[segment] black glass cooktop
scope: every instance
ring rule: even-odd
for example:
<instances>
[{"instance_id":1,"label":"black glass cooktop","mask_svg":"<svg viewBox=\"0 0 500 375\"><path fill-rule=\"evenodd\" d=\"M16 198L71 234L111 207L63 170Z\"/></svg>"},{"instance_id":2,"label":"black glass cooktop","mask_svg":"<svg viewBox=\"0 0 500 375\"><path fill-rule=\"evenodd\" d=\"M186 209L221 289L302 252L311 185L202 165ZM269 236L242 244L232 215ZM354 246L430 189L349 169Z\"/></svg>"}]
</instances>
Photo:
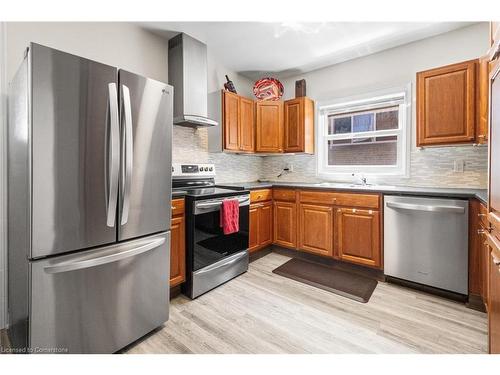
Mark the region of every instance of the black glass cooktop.
<instances>
[{"instance_id":1,"label":"black glass cooktop","mask_svg":"<svg viewBox=\"0 0 500 375\"><path fill-rule=\"evenodd\" d=\"M230 196L235 195L240 195L244 193L243 191L239 190L226 189L222 188L214 187L208 187L210 188L188 189L186 196L191 197L195 199L218 197Z\"/></svg>"}]
</instances>

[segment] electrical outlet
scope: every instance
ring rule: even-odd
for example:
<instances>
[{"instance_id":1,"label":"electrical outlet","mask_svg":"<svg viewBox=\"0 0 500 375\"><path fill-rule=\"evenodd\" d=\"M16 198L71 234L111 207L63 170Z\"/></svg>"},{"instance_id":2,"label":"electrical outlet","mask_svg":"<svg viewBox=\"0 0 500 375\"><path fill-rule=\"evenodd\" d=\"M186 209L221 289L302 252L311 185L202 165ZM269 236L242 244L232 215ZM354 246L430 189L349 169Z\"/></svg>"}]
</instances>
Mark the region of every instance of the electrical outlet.
<instances>
[{"instance_id":1,"label":"electrical outlet","mask_svg":"<svg viewBox=\"0 0 500 375\"><path fill-rule=\"evenodd\" d=\"M464 160L460 159L458 159L454 161L454 172L458 173L462 173L464 172L464 168L465 164Z\"/></svg>"}]
</instances>

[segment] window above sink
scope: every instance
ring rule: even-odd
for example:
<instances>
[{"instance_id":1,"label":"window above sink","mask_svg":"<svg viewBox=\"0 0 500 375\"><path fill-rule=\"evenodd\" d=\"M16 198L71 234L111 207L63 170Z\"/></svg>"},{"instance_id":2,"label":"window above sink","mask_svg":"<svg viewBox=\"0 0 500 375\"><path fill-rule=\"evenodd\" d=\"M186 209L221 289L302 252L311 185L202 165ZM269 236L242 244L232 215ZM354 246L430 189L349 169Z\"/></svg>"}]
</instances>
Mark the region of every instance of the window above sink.
<instances>
[{"instance_id":1,"label":"window above sink","mask_svg":"<svg viewBox=\"0 0 500 375\"><path fill-rule=\"evenodd\" d=\"M318 149L317 168L319 177L333 178L360 173L371 175L394 175L403 176L407 174L409 157L408 132L411 122L409 118L410 110L410 85L402 89L395 89L389 92L367 95L357 99L353 98L337 100L331 103L321 103L319 109L318 134Z\"/></svg>"}]
</instances>

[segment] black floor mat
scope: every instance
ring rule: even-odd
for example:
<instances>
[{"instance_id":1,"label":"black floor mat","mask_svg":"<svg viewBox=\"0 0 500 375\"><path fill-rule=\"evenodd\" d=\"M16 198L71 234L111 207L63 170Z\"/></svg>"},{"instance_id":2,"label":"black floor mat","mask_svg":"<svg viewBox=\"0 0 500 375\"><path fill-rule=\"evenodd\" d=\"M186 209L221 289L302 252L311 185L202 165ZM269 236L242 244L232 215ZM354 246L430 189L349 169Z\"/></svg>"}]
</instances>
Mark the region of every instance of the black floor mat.
<instances>
[{"instance_id":1,"label":"black floor mat","mask_svg":"<svg viewBox=\"0 0 500 375\"><path fill-rule=\"evenodd\" d=\"M326 290L363 303L368 302L377 285L377 281L373 279L352 273L332 268L328 266L315 263L295 258L294 258L273 270L273 273L310 285Z\"/></svg>"}]
</instances>

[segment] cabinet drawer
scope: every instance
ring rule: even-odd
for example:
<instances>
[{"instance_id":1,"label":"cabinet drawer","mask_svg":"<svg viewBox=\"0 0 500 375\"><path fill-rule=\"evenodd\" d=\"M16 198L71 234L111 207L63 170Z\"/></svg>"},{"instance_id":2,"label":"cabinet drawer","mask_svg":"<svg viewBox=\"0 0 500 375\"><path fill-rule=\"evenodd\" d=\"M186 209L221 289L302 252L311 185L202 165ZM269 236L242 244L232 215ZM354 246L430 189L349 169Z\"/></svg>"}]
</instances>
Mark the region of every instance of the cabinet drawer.
<instances>
[{"instance_id":1,"label":"cabinet drawer","mask_svg":"<svg viewBox=\"0 0 500 375\"><path fill-rule=\"evenodd\" d=\"M172 202L172 216L176 216L184 214L185 204L183 197L182 199L173 199Z\"/></svg>"},{"instance_id":2,"label":"cabinet drawer","mask_svg":"<svg viewBox=\"0 0 500 375\"><path fill-rule=\"evenodd\" d=\"M251 203L253 203L270 200L272 199L272 190L270 189L263 189L259 190L254 190L250 192L250 199Z\"/></svg>"},{"instance_id":3,"label":"cabinet drawer","mask_svg":"<svg viewBox=\"0 0 500 375\"><path fill-rule=\"evenodd\" d=\"M328 205L332 205L336 203L336 199L338 194L333 192L328 192L308 191L300 191L300 203L316 203Z\"/></svg>"},{"instance_id":4,"label":"cabinet drawer","mask_svg":"<svg viewBox=\"0 0 500 375\"><path fill-rule=\"evenodd\" d=\"M295 201L296 199L296 194L295 190L277 189L273 189L273 198L274 200L285 201Z\"/></svg>"},{"instance_id":5,"label":"cabinet drawer","mask_svg":"<svg viewBox=\"0 0 500 375\"><path fill-rule=\"evenodd\" d=\"M379 195L371 194L355 194L337 193L336 198L335 205L341 206L358 207L362 207L378 209L380 204L380 199Z\"/></svg>"}]
</instances>

